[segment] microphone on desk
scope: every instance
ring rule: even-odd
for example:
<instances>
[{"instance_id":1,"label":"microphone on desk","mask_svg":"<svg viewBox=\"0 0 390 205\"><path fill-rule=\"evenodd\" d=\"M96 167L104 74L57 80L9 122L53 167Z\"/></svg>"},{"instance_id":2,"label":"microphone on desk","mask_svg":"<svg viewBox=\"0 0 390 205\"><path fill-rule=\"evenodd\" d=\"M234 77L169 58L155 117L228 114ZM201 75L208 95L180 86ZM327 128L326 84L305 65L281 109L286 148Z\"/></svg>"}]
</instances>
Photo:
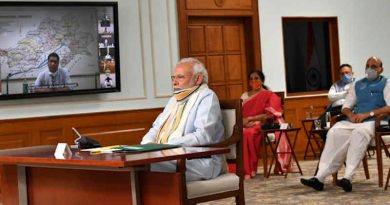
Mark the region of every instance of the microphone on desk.
<instances>
[{"instance_id":1,"label":"microphone on desk","mask_svg":"<svg viewBox=\"0 0 390 205\"><path fill-rule=\"evenodd\" d=\"M80 143L78 142L81 138L82 137L80 133L73 127L72 126L72 130L76 133L76 135L79 137L75 139L74 142L76 144Z\"/></svg>"},{"instance_id":2,"label":"microphone on desk","mask_svg":"<svg viewBox=\"0 0 390 205\"><path fill-rule=\"evenodd\" d=\"M79 137L75 139L74 142L80 149L87 149L92 148L101 147L100 143L97 141L93 139L83 136L73 127L72 128L72 129L76 134Z\"/></svg>"}]
</instances>

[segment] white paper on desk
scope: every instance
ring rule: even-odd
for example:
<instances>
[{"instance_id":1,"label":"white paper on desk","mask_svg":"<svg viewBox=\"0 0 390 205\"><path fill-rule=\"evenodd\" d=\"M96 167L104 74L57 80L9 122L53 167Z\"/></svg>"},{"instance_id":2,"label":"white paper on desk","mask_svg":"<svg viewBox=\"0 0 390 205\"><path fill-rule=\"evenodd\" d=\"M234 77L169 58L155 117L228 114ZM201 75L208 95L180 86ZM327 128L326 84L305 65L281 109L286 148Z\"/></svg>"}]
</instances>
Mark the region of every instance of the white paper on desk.
<instances>
[{"instance_id":1,"label":"white paper on desk","mask_svg":"<svg viewBox=\"0 0 390 205\"><path fill-rule=\"evenodd\" d=\"M275 133L268 133L267 135L267 139L270 141L267 143L271 142L275 142L276 138Z\"/></svg>"},{"instance_id":2,"label":"white paper on desk","mask_svg":"<svg viewBox=\"0 0 390 205\"><path fill-rule=\"evenodd\" d=\"M58 143L58 144L55 151L54 155L56 159L64 159L68 158L72 156L72 150L71 152L70 148L67 143Z\"/></svg>"}]
</instances>

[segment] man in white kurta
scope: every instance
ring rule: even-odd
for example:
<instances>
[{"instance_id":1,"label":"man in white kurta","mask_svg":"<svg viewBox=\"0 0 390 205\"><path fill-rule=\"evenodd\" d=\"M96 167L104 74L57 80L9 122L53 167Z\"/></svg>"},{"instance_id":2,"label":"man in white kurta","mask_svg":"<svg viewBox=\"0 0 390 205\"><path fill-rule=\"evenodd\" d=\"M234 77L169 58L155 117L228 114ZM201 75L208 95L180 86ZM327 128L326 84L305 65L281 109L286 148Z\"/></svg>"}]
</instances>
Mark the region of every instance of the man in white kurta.
<instances>
[{"instance_id":1,"label":"man in white kurta","mask_svg":"<svg viewBox=\"0 0 390 205\"><path fill-rule=\"evenodd\" d=\"M141 144L152 143L159 143L178 144L184 146L198 146L218 143L222 140L224 131L221 112L219 102L216 95L207 85L207 80L208 76L203 64L197 60L192 58L182 59L177 65L172 80L174 88L174 96L170 99L163 112L158 116L149 132L143 138ZM186 180L189 181L206 179L210 179L218 176L221 172L222 160L221 156L212 156L209 158L191 159L186 161ZM174 161L155 163L151 165L151 171L172 172L176 172L176 165Z\"/></svg>"},{"instance_id":2,"label":"man in white kurta","mask_svg":"<svg viewBox=\"0 0 390 205\"><path fill-rule=\"evenodd\" d=\"M329 90L328 94L328 98L330 103L327 107L324 113L319 116L319 118L321 121L321 126L324 127L330 126L326 124L327 120L327 116L326 116L329 111L331 117L332 116L333 116L341 114L342 106L344 104L346 96L350 87L355 79L353 76L352 66L348 64L344 64L340 65L339 70L340 80L339 80L333 84ZM321 133L320 135L323 141L326 141L326 134Z\"/></svg>"},{"instance_id":3,"label":"man in white kurta","mask_svg":"<svg viewBox=\"0 0 390 205\"><path fill-rule=\"evenodd\" d=\"M390 80L380 75L383 71L382 62L378 57L372 57L367 60L366 67L366 77L352 84L351 88L342 107L342 113L348 117L348 119L336 123L329 131L327 135L327 140L319 162L319 168L316 176L310 179L301 179L301 183L317 190L323 190L324 181L326 177L338 171L345 161L346 167L344 176L341 180L337 180L336 185L342 188L347 192L352 191L352 185L351 180L364 156L368 146L374 135L375 115L385 113L390 111Z\"/></svg>"}]
</instances>

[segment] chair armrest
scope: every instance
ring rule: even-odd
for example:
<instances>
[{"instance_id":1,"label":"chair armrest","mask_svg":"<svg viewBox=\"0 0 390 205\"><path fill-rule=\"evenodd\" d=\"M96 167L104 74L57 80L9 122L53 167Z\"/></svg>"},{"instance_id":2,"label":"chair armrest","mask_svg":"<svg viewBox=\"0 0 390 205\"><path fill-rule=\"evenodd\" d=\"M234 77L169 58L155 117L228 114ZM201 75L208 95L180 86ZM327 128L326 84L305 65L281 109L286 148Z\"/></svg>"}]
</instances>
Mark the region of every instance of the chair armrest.
<instances>
[{"instance_id":1,"label":"chair armrest","mask_svg":"<svg viewBox=\"0 0 390 205\"><path fill-rule=\"evenodd\" d=\"M380 125L380 123L382 119L386 117L390 117L390 113L381 113L383 114L379 114L375 116L375 127L381 126Z\"/></svg>"},{"instance_id":2,"label":"chair armrest","mask_svg":"<svg viewBox=\"0 0 390 205\"><path fill-rule=\"evenodd\" d=\"M331 127L337 122L342 120L346 118L347 118L347 116L343 114L339 114L334 116L331 118Z\"/></svg>"},{"instance_id":3,"label":"chair armrest","mask_svg":"<svg viewBox=\"0 0 390 205\"><path fill-rule=\"evenodd\" d=\"M236 144L240 139L240 133L239 126L235 125L234 126L233 131L231 136L225 139L218 143L201 146L204 147L227 147L231 145Z\"/></svg>"}]
</instances>

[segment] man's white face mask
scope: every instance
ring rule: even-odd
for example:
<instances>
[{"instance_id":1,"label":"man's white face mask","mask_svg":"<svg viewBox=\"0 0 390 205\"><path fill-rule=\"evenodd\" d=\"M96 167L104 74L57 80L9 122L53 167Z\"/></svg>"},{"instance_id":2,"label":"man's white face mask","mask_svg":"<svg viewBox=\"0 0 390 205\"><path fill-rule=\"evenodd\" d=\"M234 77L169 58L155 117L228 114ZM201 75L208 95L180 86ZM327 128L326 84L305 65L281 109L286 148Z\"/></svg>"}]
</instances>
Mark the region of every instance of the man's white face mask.
<instances>
[{"instance_id":1,"label":"man's white face mask","mask_svg":"<svg viewBox=\"0 0 390 205\"><path fill-rule=\"evenodd\" d=\"M378 78L378 74L376 70L370 67L368 68L366 68L366 78L370 81L372 81Z\"/></svg>"}]
</instances>

